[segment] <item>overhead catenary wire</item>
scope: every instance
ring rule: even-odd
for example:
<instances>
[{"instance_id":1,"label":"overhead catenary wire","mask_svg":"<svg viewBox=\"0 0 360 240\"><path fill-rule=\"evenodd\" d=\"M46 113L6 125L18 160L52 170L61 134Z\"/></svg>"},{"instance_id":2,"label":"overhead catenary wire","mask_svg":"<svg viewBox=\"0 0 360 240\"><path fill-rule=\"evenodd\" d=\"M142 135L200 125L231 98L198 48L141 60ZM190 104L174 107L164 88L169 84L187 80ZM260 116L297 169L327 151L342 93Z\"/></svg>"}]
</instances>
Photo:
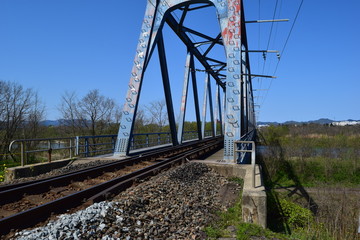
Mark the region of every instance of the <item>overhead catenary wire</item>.
<instances>
[{"instance_id":1,"label":"overhead catenary wire","mask_svg":"<svg viewBox=\"0 0 360 240\"><path fill-rule=\"evenodd\" d=\"M275 18L277 10L278 2L278 0L276 0L276 1L273 14L271 25L269 36L267 44L266 50L268 50L270 45L271 39L274 23ZM262 73L261 74L263 75L265 71L266 62L267 58L267 54L265 51L263 54L264 63L263 61ZM258 83L259 81L260 88L262 88L262 84L263 78L259 78ZM260 4L259 7L260 9Z\"/></svg>"},{"instance_id":2,"label":"overhead catenary wire","mask_svg":"<svg viewBox=\"0 0 360 240\"><path fill-rule=\"evenodd\" d=\"M304 0L301 0L296 14L294 20L287 37L283 47L281 51L281 56L283 56L287 45L294 28L295 24L296 23L300 12L303 4ZM273 75L275 75L277 71L281 58L278 61L274 71ZM261 104L262 105L263 105L267 97L268 93L267 91L266 93ZM272 85L273 81L273 79L270 80L269 89L270 89Z\"/></svg>"},{"instance_id":3,"label":"overhead catenary wire","mask_svg":"<svg viewBox=\"0 0 360 240\"><path fill-rule=\"evenodd\" d=\"M291 35L296 22L298 17L303 4L304 0L301 0L301 2L298 8L295 18L288 35L283 47L281 51L281 55L283 56L287 45ZM278 66L280 62L280 60L279 60L274 71L274 75L275 74L278 68Z\"/></svg>"}]
</instances>

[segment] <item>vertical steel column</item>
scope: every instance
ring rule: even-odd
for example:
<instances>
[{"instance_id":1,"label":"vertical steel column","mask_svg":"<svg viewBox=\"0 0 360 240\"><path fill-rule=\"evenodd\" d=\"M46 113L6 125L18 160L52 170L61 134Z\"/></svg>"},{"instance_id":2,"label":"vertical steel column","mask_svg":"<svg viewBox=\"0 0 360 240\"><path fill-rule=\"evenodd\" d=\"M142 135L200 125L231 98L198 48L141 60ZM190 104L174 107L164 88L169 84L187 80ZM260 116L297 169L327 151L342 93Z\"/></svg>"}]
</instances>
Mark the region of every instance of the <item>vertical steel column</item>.
<instances>
[{"instance_id":1,"label":"vertical steel column","mask_svg":"<svg viewBox=\"0 0 360 240\"><path fill-rule=\"evenodd\" d=\"M162 33L160 31L157 43L160 63L162 76L162 80L164 89L165 96L168 115L168 118L170 129L173 146L178 145L178 142L176 132L176 124L174 114L172 99L171 94L171 90L168 72L166 58L165 50Z\"/></svg>"},{"instance_id":2,"label":"vertical steel column","mask_svg":"<svg viewBox=\"0 0 360 240\"><path fill-rule=\"evenodd\" d=\"M216 136L217 134L217 126L218 116L220 105L218 101L219 95L219 86L217 83L216 85L215 102L214 120L214 128L213 126L214 130Z\"/></svg>"},{"instance_id":3,"label":"vertical steel column","mask_svg":"<svg viewBox=\"0 0 360 240\"><path fill-rule=\"evenodd\" d=\"M209 78L210 78L208 73L205 73L205 77L204 92L203 100L202 117L202 122L201 129L202 137L205 138L205 130L206 120L207 102L207 98L209 82Z\"/></svg>"},{"instance_id":4,"label":"vertical steel column","mask_svg":"<svg viewBox=\"0 0 360 240\"><path fill-rule=\"evenodd\" d=\"M125 104L124 103L117 140L114 152L114 156L125 156L128 154L130 146L130 141L134 125L138 104L144 73L154 48L154 45L157 34L162 22L162 17L163 13L158 11L159 5L157 0L155 5L152 1L148 1L139 39L133 66L129 83L129 88L127 92Z\"/></svg>"},{"instance_id":5,"label":"vertical steel column","mask_svg":"<svg viewBox=\"0 0 360 240\"><path fill-rule=\"evenodd\" d=\"M226 91L224 88L223 92L222 103L223 108L222 117L222 135L226 134L225 133L225 120L226 104Z\"/></svg>"},{"instance_id":6,"label":"vertical steel column","mask_svg":"<svg viewBox=\"0 0 360 240\"><path fill-rule=\"evenodd\" d=\"M241 55L242 63L242 73L241 77L243 90L242 89L243 95L242 103L243 105L243 120L242 135L246 134L248 131L248 93L247 89L248 79L248 73L247 69L246 56L245 57L246 52L244 51L243 50Z\"/></svg>"},{"instance_id":7,"label":"vertical steel column","mask_svg":"<svg viewBox=\"0 0 360 240\"><path fill-rule=\"evenodd\" d=\"M223 16L219 16L222 32L223 42L226 50L227 64L226 91L226 110L225 119L224 154L224 160L231 162L233 162L234 156L234 141L239 140L241 136L242 116L242 101L241 94L242 96L241 75L241 48L242 44L241 39L241 28L242 24L241 17L241 0L227 0L227 14Z\"/></svg>"},{"instance_id":8,"label":"vertical steel column","mask_svg":"<svg viewBox=\"0 0 360 240\"><path fill-rule=\"evenodd\" d=\"M209 106L210 112L211 126L212 136L215 137L216 135L214 125L214 117L213 108L212 95L210 79L210 74L208 74L209 79L207 83L208 85L207 90L208 90Z\"/></svg>"},{"instance_id":9,"label":"vertical steel column","mask_svg":"<svg viewBox=\"0 0 360 240\"><path fill-rule=\"evenodd\" d=\"M189 51L188 51L186 59L185 70L183 86L181 102L179 119L178 124L178 131L177 135L178 143L180 144L182 143L183 135L183 130L185 118L186 109L188 90L188 86L190 74L190 62L192 55Z\"/></svg>"},{"instance_id":10,"label":"vertical steel column","mask_svg":"<svg viewBox=\"0 0 360 240\"><path fill-rule=\"evenodd\" d=\"M215 133L217 133L217 120L219 120L219 126L220 130L219 131L221 136L223 133L223 128L222 123L223 125L222 113L221 106L223 106L221 102L220 89L220 87L217 83L216 88L216 97L215 102L216 100L215 115L215 123L214 125Z\"/></svg>"},{"instance_id":11,"label":"vertical steel column","mask_svg":"<svg viewBox=\"0 0 360 240\"><path fill-rule=\"evenodd\" d=\"M245 124L246 118L245 113L244 94L245 96L244 88L245 84L242 78L242 74L240 80L241 78L240 86L241 90L240 91L240 102L241 110L240 115L241 121L241 130L240 128L241 135L239 136L243 136L245 133Z\"/></svg>"},{"instance_id":12,"label":"vertical steel column","mask_svg":"<svg viewBox=\"0 0 360 240\"><path fill-rule=\"evenodd\" d=\"M247 132L254 130L254 129L256 125L255 121L254 102L252 86L251 70L249 57L248 48L247 37L245 24L241 24L241 29L243 38L242 45L243 43L243 48L245 51L245 56L243 57L245 61L246 65L245 64L246 69L245 71L246 75L247 97L247 113L246 111L247 119ZM241 10L241 16L242 22L245 22L244 13L244 7L242 7Z\"/></svg>"},{"instance_id":13,"label":"vertical steel column","mask_svg":"<svg viewBox=\"0 0 360 240\"><path fill-rule=\"evenodd\" d=\"M200 140L204 138L202 136L201 125L200 110L199 105L198 92L197 88L196 75L194 62L194 58L193 54L191 54L190 63L190 68L192 81L193 93L195 109L196 118L197 126L197 131L198 139Z\"/></svg>"}]
</instances>

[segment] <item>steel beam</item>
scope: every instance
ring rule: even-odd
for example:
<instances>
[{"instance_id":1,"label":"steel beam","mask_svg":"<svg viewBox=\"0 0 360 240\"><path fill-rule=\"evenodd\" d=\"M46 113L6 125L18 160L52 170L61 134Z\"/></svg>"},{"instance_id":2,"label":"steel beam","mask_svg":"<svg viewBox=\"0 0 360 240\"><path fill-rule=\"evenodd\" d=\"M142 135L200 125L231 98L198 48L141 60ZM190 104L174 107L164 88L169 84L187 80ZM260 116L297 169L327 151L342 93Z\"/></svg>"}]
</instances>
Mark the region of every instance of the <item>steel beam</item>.
<instances>
[{"instance_id":1,"label":"steel beam","mask_svg":"<svg viewBox=\"0 0 360 240\"><path fill-rule=\"evenodd\" d=\"M177 135L178 143L180 144L182 143L183 135L183 130L185 118L186 109L188 92L188 86L190 74L190 65L192 54L189 52L188 51L186 59L185 70L183 86L181 101L180 112L178 123L178 131Z\"/></svg>"},{"instance_id":2,"label":"steel beam","mask_svg":"<svg viewBox=\"0 0 360 240\"><path fill-rule=\"evenodd\" d=\"M211 127L212 136L215 137L216 133L215 134L214 121L214 115L213 108L212 93L211 88L210 77L209 75L209 80L207 84L208 84L207 90L208 90L209 106L210 113Z\"/></svg>"},{"instance_id":3,"label":"steel beam","mask_svg":"<svg viewBox=\"0 0 360 240\"><path fill-rule=\"evenodd\" d=\"M165 50L162 33L160 31L157 44L160 63L161 69L162 79L164 90L167 109L168 117L172 141L173 146L178 145L178 143L176 131L176 124L174 114L172 99L171 92L170 82L168 73L166 57Z\"/></svg>"},{"instance_id":4,"label":"steel beam","mask_svg":"<svg viewBox=\"0 0 360 240\"><path fill-rule=\"evenodd\" d=\"M214 122L214 131L216 136L217 134L217 124L219 119L219 130L221 136L223 134L222 119L222 112L221 108L222 104L221 103L220 90L220 86L218 85L216 85L216 89L215 104Z\"/></svg>"},{"instance_id":5,"label":"steel beam","mask_svg":"<svg viewBox=\"0 0 360 240\"><path fill-rule=\"evenodd\" d=\"M208 73L206 73L205 76L205 82L204 87L205 87L204 91L203 100L202 117L202 123L201 128L202 138L205 138L205 132L206 120L207 104L207 100L208 90L210 78Z\"/></svg>"},{"instance_id":6,"label":"steel beam","mask_svg":"<svg viewBox=\"0 0 360 240\"><path fill-rule=\"evenodd\" d=\"M192 79L196 116L199 138L204 136L207 94L211 100L210 85L210 77L224 90L224 111L218 110L224 125L224 159L230 161L234 160L234 141L239 140L250 128L255 126L254 109L252 91L251 75L249 60L243 7L242 0L148 0L147 8L142 27L127 94L114 155L127 155L137 109L139 96L145 70L157 43L162 72L163 83L169 116L169 122L172 134L173 143L181 142L180 127L176 136L176 129L172 107L170 81L167 71L165 52L161 31L166 22L187 48L190 54L187 58L188 68L185 73L183 91L183 97L187 98L187 92L189 77L189 71ZM192 11L211 6L215 7L220 27L220 33L212 37L184 26L188 11ZM203 120L200 119L194 57L196 57L204 70L206 78L204 97ZM212 51L216 43L225 46L226 60L210 58L206 56ZM180 19L176 20L172 14L174 10L183 11ZM205 53L201 53L197 47L206 44L210 44ZM191 33L204 40L200 42L192 42ZM186 98L185 105L180 105L184 110L179 123L184 121L186 106ZM211 113L213 131L215 131L214 113ZM218 102L221 95L217 95ZM212 105L209 110L212 111Z\"/></svg>"},{"instance_id":7,"label":"steel beam","mask_svg":"<svg viewBox=\"0 0 360 240\"><path fill-rule=\"evenodd\" d=\"M161 24L161 20L157 19L159 5L152 2L148 1L139 39L130 79L124 105L123 107L121 120L117 139L114 152L114 156L126 156L129 151L136 114L138 106L138 102L145 70L149 59L154 48L154 43L157 36L157 32Z\"/></svg>"},{"instance_id":8,"label":"steel beam","mask_svg":"<svg viewBox=\"0 0 360 240\"><path fill-rule=\"evenodd\" d=\"M195 109L196 121L197 125L198 139L200 140L204 139L202 138L201 127L201 121L200 112L198 95L198 91L196 77L195 67L194 62L194 58L193 54L191 54L190 63L191 75L192 81L193 93Z\"/></svg>"}]
</instances>

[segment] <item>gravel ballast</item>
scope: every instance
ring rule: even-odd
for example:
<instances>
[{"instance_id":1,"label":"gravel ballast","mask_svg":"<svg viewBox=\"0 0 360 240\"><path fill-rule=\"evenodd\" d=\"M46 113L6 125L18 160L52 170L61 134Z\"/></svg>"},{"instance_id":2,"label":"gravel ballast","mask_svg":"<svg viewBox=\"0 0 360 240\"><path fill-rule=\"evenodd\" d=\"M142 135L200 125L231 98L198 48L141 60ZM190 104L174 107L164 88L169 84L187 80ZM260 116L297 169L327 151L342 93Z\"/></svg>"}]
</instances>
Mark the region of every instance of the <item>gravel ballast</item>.
<instances>
[{"instance_id":1,"label":"gravel ballast","mask_svg":"<svg viewBox=\"0 0 360 240\"><path fill-rule=\"evenodd\" d=\"M203 239L207 237L202 230L215 217L214 213L218 210L225 210L219 199L219 189L229 183L226 179L217 174L204 164L200 163L188 163L171 170L162 173L148 181L140 183L115 197L110 203L106 201L94 204L87 208L72 214L62 214L55 220L50 220L46 226L16 233L15 238L20 239L117 239Z\"/></svg>"}]
</instances>

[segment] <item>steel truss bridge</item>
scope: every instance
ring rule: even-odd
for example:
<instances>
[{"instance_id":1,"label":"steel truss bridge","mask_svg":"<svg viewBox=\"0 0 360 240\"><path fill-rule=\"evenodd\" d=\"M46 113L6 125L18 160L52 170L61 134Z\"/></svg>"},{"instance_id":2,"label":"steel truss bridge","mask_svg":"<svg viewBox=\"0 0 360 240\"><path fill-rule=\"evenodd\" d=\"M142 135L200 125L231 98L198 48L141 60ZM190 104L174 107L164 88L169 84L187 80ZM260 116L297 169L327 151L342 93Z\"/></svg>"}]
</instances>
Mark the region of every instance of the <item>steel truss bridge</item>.
<instances>
[{"instance_id":1,"label":"steel truss bridge","mask_svg":"<svg viewBox=\"0 0 360 240\"><path fill-rule=\"evenodd\" d=\"M161 70L163 88L165 97L172 142L173 146L181 145L183 141L184 124L186 108L188 101L188 87L191 78L197 126L197 135L200 140L204 138L206 111L207 106L210 111L212 131L214 138L217 131L217 126L216 122L220 121L220 131L224 137L224 152L223 161L232 162L236 157L234 152L235 142L249 136L255 136L251 134L255 128L255 119L254 102L250 67L243 5L242 0L148 0L139 38L130 79L124 105L115 149L114 156L127 156L129 152L142 85L145 80L144 74L152 58L153 52L157 48ZM169 74L164 43L163 30L166 23L187 48L187 54L180 110L180 120L176 123L174 113L174 108L172 100ZM200 9L215 8L218 20L220 32L214 36L210 36L186 26L185 20L190 12L194 14L201 13ZM206 77L205 81L204 98L202 110L199 103L195 62L194 57L201 65ZM215 46L222 46L225 50L225 59L209 57ZM215 106L213 105L210 81L215 81L216 89ZM180 17L175 17L174 11L182 13ZM206 51L200 51L199 46L206 47ZM201 41L195 41L192 36L196 36Z\"/></svg>"}]
</instances>

